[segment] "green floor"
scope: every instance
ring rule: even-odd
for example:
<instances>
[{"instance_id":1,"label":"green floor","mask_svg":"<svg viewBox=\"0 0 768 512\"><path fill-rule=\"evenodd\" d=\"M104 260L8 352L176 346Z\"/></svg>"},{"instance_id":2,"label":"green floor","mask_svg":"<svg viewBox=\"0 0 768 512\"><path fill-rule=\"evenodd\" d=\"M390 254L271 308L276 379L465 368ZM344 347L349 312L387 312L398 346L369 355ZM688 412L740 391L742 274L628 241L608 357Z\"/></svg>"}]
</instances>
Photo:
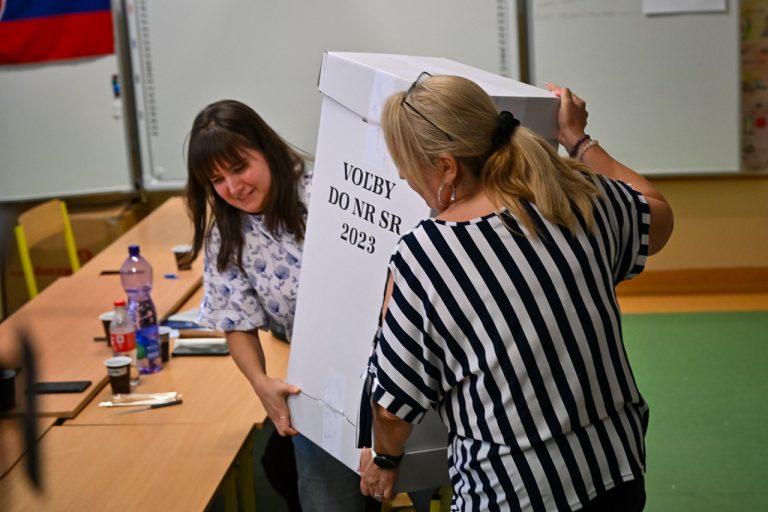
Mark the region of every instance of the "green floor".
<instances>
[{"instance_id":1,"label":"green floor","mask_svg":"<svg viewBox=\"0 0 768 512\"><path fill-rule=\"evenodd\" d=\"M747 511L768 510L768 312L747 313L663 314L624 315L625 342L636 379L650 406L650 424L647 436L647 511Z\"/></svg>"}]
</instances>

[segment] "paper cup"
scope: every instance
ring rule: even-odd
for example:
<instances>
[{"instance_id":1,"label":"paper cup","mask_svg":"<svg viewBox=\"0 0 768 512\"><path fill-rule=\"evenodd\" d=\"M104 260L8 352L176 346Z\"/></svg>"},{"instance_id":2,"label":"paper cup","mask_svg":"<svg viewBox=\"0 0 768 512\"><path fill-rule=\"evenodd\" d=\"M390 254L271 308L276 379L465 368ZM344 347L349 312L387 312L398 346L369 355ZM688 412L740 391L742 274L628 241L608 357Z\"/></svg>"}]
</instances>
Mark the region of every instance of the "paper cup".
<instances>
[{"instance_id":1,"label":"paper cup","mask_svg":"<svg viewBox=\"0 0 768 512\"><path fill-rule=\"evenodd\" d=\"M111 321L114 315L114 311L103 312L100 316L99 314L99 319L101 320L106 338L107 345L111 347L110 332L110 327Z\"/></svg>"},{"instance_id":2,"label":"paper cup","mask_svg":"<svg viewBox=\"0 0 768 512\"><path fill-rule=\"evenodd\" d=\"M0 411L6 411L15 408L15 384L16 372L12 370L0 370Z\"/></svg>"},{"instance_id":3,"label":"paper cup","mask_svg":"<svg viewBox=\"0 0 768 512\"><path fill-rule=\"evenodd\" d=\"M191 270L191 263L183 263L184 259L192 252L192 246L188 244L181 244L173 247L172 250L174 254L177 266L177 270Z\"/></svg>"},{"instance_id":4,"label":"paper cup","mask_svg":"<svg viewBox=\"0 0 768 512\"><path fill-rule=\"evenodd\" d=\"M126 394L130 393L130 374L131 358L126 356L117 356L107 359L105 362L109 379L113 394Z\"/></svg>"},{"instance_id":5,"label":"paper cup","mask_svg":"<svg viewBox=\"0 0 768 512\"><path fill-rule=\"evenodd\" d=\"M170 357L170 337L172 330L170 327L164 326L160 326L158 333L161 351L161 362L168 362Z\"/></svg>"}]
</instances>

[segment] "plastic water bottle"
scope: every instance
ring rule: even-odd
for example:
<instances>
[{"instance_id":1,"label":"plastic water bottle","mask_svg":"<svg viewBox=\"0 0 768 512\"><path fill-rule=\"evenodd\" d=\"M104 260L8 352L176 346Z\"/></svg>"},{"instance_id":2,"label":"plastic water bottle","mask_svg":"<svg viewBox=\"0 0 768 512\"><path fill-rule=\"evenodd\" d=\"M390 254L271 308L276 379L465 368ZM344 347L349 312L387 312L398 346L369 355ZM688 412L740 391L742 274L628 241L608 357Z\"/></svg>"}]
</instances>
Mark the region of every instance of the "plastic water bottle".
<instances>
[{"instance_id":1,"label":"plastic water bottle","mask_svg":"<svg viewBox=\"0 0 768 512\"><path fill-rule=\"evenodd\" d=\"M140 255L139 245L130 245L129 250L129 255L122 265L120 271L121 281L128 298L128 313L136 328L137 361L139 372L143 374L154 373L160 371L162 367L156 309L150 295L153 279L153 272L150 263Z\"/></svg>"},{"instance_id":2,"label":"plastic water bottle","mask_svg":"<svg viewBox=\"0 0 768 512\"><path fill-rule=\"evenodd\" d=\"M126 356L131 358L130 381L132 386L138 385L140 380L137 363L137 351L135 327L128 313L125 300L119 299L114 301L114 313L110 325L110 342L114 356Z\"/></svg>"}]
</instances>

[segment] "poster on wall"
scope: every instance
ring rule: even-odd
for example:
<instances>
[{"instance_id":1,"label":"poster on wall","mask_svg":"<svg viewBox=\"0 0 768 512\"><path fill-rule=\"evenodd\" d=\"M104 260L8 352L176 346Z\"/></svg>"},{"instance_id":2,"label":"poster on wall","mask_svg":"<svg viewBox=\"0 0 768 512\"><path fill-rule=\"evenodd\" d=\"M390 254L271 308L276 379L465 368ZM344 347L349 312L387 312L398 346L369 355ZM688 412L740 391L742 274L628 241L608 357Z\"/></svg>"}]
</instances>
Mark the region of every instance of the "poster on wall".
<instances>
[{"instance_id":1,"label":"poster on wall","mask_svg":"<svg viewBox=\"0 0 768 512\"><path fill-rule=\"evenodd\" d=\"M762 0L743 0L741 8L741 74L742 96L742 148L743 168L749 170L768 170L768 4Z\"/></svg>"},{"instance_id":2,"label":"poster on wall","mask_svg":"<svg viewBox=\"0 0 768 512\"><path fill-rule=\"evenodd\" d=\"M0 0L0 65L17 64L25 64L114 54L114 43L111 4L110 0L71 0L58 2L47 0Z\"/></svg>"}]
</instances>

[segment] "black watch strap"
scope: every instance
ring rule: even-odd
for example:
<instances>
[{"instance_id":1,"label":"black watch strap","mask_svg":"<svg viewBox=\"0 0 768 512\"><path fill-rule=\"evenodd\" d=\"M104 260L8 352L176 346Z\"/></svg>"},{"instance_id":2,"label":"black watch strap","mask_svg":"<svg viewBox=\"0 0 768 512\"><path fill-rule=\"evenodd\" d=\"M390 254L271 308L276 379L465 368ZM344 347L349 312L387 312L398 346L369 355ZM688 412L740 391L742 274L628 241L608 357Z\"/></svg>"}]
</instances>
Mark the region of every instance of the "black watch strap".
<instances>
[{"instance_id":1,"label":"black watch strap","mask_svg":"<svg viewBox=\"0 0 768 512\"><path fill-rule=\"evenodd\" d=\"M396 469L399 465L404 454L398 456L394 456L375 452L371 447L371 452L373 457L373 461L378 467L389 470Z\"/></svg>"}]
</instances>

